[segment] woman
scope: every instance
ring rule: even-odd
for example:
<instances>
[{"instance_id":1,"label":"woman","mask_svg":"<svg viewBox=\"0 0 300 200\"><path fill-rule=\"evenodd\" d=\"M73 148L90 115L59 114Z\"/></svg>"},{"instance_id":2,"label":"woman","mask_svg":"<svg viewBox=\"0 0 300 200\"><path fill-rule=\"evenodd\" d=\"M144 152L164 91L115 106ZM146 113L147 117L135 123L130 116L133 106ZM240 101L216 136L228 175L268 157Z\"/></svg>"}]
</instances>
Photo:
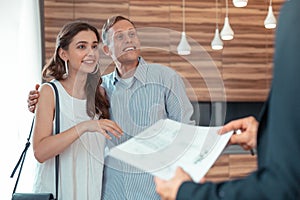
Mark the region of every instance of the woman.
<instances>
[{"instance_id":1,"label":"woman","mask_svg":"<svg viewBox=\"0 0 300 200\"><path fill-rule=\"evenodd\" d=\"M34 156L38 162L36 175L34 183L34 188L35 192L51 192L55 195L55 157L58 153L60 157L58 195L60 200L77 200L89 200L101 199L102 176L104 156L105 138L112 139L108 132L119 138L122 134L120 127L114 122L109 120L108 103L104 95L104 91L99 90L102 79L98 68L99 52L98 48L99 40L99 34L96 28L84 22L76 21L65 25L57 36L55 52L49 63L43 69L43 78L47 80L51 79L58 88L60 108L60 133L55 135L53 132L53 122L55 114L55 95L51 86L45 82L40 89L40 95L36 110L36 116L33 135L33 144Z\"/></svg>"}]
</instances>

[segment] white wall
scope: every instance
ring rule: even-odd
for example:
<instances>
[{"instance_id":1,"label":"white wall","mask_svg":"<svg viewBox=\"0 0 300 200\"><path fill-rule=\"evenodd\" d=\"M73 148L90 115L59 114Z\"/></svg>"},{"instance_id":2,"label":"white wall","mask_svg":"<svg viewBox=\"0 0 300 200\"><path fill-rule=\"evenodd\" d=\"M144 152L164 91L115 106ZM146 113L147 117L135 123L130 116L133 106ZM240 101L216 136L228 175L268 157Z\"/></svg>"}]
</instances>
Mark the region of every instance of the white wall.
<instances>
[{"instance_id":1,"label":"white wall","mask_svg":"<svg viewBox=\"0 0 300 200\"><path fill-rule=\"evenodd\" d=\"M27 98L29 90L34 88L35 83L40 83L41 65L41 46L39 25L39 11L38 0L0 0L0 25L1 29L0 34L0 90L1 94L0 107L1 118L0 147L0 199L6 200L11 198L11 195L17 175L12 179L10 175L25 145L28 135L33 115L27 109ZM31 147L28 152L18 188L18 192L30 192L32 184L32 169L34 164Z\"/></svg>"}]
</instances>

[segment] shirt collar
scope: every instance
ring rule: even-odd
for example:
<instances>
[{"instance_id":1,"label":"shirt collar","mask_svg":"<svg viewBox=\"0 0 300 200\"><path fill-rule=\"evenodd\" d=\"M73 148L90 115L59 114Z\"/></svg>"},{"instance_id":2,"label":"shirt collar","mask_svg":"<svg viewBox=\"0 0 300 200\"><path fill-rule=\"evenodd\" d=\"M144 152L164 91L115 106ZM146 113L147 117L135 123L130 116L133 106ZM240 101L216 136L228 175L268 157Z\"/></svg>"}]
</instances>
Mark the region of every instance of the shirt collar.
<instances>
[{"instance_id":1,"label":"shirt collar","mask_svg":"<svg viewBox=\"0 0 300 200\"><path fill-rule=\"evenodd\" d=\"M139 57L139 64L134 75L134 77L138 80L144 85L145 85L147 76L148 69L148 65L142 57Z\"/></svg>"},{"instance_id":2,"label":"shirt collar","mask_svg":"<svg viewBox=\"0 0 300 200\"><path fill-rule=\"evenodd\" d=\"M146 82L147 73L148 69L148 65L142 57L139 57L139 63L137 68L133 76L135 78L140 81L144 86ZM116 67L113 73L113 77L112 82L114 86L119 80L120 82L121 77L118 74L117 69Z\"/></svg>"}]
</instances>

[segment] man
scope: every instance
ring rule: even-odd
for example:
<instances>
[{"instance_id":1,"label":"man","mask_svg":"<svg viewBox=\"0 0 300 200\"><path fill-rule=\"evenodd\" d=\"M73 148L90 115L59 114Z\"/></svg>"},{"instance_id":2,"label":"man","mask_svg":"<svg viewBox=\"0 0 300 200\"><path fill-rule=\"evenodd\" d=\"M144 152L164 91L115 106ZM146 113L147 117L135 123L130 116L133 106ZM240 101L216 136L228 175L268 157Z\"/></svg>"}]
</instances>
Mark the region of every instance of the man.
<instances>
[{"instance_id":1,"label":"man","mask_svg":"<svg viewBox=\"0 0 300 200\"><path fill-rule=\"evenodd\" d=\"M191 118L193 112L193 108L186 94L184 82L178 74L170 68L157 64L148 64L140 55L140 42L134 24L128 19L122 16L115 16L107 20L102 29L103 51L112 58L116 66L115 71L107 75L103 76L103 86L110 102L110 117L122 127L124 134L120 139L107 142L107 146L111 148L126 141L139 133L154 123L161 119L168 118L185 123L194 124ZM159 195L155 192L155 186L153 178L150 174L141 172L122 162L107 157L105 161L104 178L102 193L102 199L113 200L127 199L138 200L160 199ZM29 100L30 110L34 110L34 101ZM29 99L35 98L32 95Z\"/></svg>"},{"instance_id":2,"label":"man","mask_svg":"<svg viewBox=\"0 0 300 200\"><path fill-rule=\"evenodd\" d=\"M285 2L281 10L280 14L276 39L276 46L274 60L274 76L271 91L262 113L257 137L258 169L245 178L217 183L208 182L203 184L191 182L190 176L181 169L177 169L175 177L168 181L155 178L157 191L163 199L222 199L228 199L232 200L239 199L300 199L300 133L299 129L300 115L300 53L299 49L300 43L300 28L299 24L300 14L300 0L290 0ZM230 123L223 128L223 132L243 127L247 127L247 123L243 123L243 120L239 120Z\"/></svg>"},{"instance_id":3,"label":"man","mask_svg":"<svg viewBox=\"0 0 300 200\"><path fill-rule=\"evenodd\" d=\"M186 94L184 84L180 76L168 67L157 64L152 64L146 63L140 55L140 42L134 24L127 18L120 16L115 16L107 20L102 29L102 34L103 48L104 52L112 58L117 68L114 72L103 77L103 85L108 95L111 107L111 118L119 124L126 134L119 140L113 140L113 144L109 143L110 147L120 144L134 136L160 119L168 118L185 123L193 123L190 118L193 112L191 104ZM133 199L160 199L156 193L153 178L150 174L139 172L125 164L107 157L104 174L103 199ZM164 76L168 73L168 77Z\"/></svg>"}]
</instances>

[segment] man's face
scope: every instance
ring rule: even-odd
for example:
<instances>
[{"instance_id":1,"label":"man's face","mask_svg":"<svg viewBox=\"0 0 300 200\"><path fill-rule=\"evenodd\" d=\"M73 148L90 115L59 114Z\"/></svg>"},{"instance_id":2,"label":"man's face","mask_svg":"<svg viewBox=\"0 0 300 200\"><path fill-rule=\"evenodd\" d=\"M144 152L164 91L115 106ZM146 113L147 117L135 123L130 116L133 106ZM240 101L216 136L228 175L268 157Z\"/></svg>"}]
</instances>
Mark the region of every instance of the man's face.
<instances>
[{"instance_id":1,"label":"man's face","mask_svg":"<svg viewBox=\"0 0 300 200\"><path fill-rule=\"evenodd\" d=\"M131 64L137 65L139 54L140 56L140 43L136 30L132 24L128 21L126 20L123 20L119 21L110 28L108 32L108 37L109 43L108 47L109 49L109 53L113 60L118 60L122 65L126 65Z\"/></svg>"}]
</instances>

